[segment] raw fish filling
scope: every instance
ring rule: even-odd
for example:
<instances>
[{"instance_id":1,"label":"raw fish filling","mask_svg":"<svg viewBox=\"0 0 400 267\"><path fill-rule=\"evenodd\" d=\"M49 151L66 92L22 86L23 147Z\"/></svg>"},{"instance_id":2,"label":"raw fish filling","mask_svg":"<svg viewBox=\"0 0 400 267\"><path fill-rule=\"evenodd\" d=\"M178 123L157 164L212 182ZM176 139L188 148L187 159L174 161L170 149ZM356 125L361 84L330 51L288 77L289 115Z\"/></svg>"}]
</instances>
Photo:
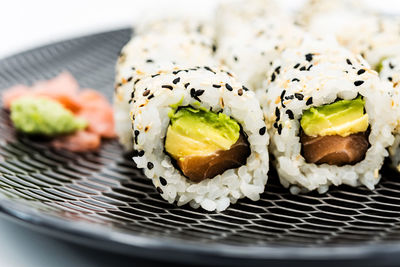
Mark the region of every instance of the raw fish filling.
<instances>
[{"instance_id":1,"label":"raw fish filling","mask_svg":"<svg viewBox=\"0 0 400 267\"><path fill-rule=\"evenodd\" d=\"M341 166L349 164L355 164L365 158L365 154L369 147L368 136L368 116L364 111L365 102L360 96L353 100L339 100L332 104L325 105L317 108L311 108L304 112L301 122L302 129L300 135L300 139L302 146L302 155L308 163L336 165Z\"/></svg>"},{"instance_id":2,"label":"raw fish filling","mask_svg":"<svg viewBox=\"0 0 400 267\"><path fill-rule=\"evenodd\" d=\"M247 157L250 155L250 149L245 134L241 131L238 123L229 117L222 113L216 113L202 109L194 109L190 107L185 107L170 115L171 119L171 123L168 127L165 144L165 151L173 158L183 174L193 182L200 182L205 179L213 178L229 169L236 168L246 164Z\"/></svg>"}]
</instances>

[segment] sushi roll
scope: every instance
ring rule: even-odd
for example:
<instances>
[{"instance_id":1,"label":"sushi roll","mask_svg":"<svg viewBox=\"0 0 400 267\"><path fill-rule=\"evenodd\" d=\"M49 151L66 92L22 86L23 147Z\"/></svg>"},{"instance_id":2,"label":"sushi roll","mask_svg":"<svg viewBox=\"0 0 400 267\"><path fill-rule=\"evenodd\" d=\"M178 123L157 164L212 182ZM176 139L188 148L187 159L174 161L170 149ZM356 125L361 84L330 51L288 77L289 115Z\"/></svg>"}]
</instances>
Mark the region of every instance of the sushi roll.
<instances>
[{"instance_id":1,"label":"sushi roll","mask_svg":"<svg viewBox=\"0 0 400 267\"><path fill-rule=\"evenodd\" d=\"M396 16L379 15L373 10L359 1L350 1L346 0L334 1L317 1L311 0L303 7L299 21L303 24L307 31L318 37L324 37L328 34L333 34L339 43L353 52L357 54L361 54L368 63L376 70L379 66L380 62L389 57L396 56L400 48L400 18Z\"/></svg>"},{"instance_id":2,"label":"sushi roll","mask_svg":"<svg viewBox=\"0 0 400 267\"><path fill-rule=\"evenodd\" d=\"M389 149L389 153L391 166L400 172L400 106L399 108L400 102L400 57L392 57L394 58L389 58L385 60L381 63L379 68L380 76L383 81L388 81L392 83L393 87L392 99L396 106L398 110L397 115L397 126L394 131L395 140L393 144Z\"/></svg>"},{"instance_id":3,"label":"sushi roll","mask_svg":"<svg viewBox=\"0 0 400 267\"><path fill-rule=\"evenodd\" d=\"M352 50L361 53L367 61L375 70L379 71L380 66L383 60L388 58L395 57L400 55L400 16L376 16L375 21L374 30L373 32L370 30L368 35L364 34L362 38L353 45Z\"/></svg>"},{"instance_id":4,"label":"sushi roll","mask_svg":"<svg viewBox=\"0 0 400 267\"><path fill-rule=\"evenodd\" d=\"M381 81L376 73L361 56L354 54L338 45L333 38L321 40L306 38L298 49L286 49L274 64L263 89L257 92L264 110L271 139L271 151L275 158L274 162L281 182L285 187L289 187L292 193L314 190L323 193L327 191L330 185L346 184L352 186L364 185L372 190L381 177L379 173L385 157L389 155L386 149L393 143L394 139L392 132L396 124L396 108L391 98L392 90L390 83Z\"/></svg>"},{"instance_id":5,"label":"sushi roll","mask_svg":"<svg viewBox=\"0 0 400 267\"><path fill-rule=\"evenodd\" d=\"M269 160L267 148L269 139L260 105L254 93L245 88L229 73L221 69L205 66L186 69L180 68L146 77L137 82L132 100L131 112L134 141L134 149L139 152L133 158L138 168L143 169L145 174L153 183L163 198L171 203L175 202L179 205L189 204L195 208L201 207L209 211L221 211L227 209L229 205L244 197L254 200L258 200L266 185Z\"/></svg>"},{"instance_id":6,"label":"sushi roll","mask_svg":"<svg viewBox=\"0 0 400 267\"><path fill-rule=\"evenodd\" d=\"M294 25L292 20L289 16L279 9L273 1L242 1L231 2L220 5L217 11L217 57L223 65L226 65L239 79L243 83L252 90L259 88L262 84L263 78L270 67L269 63L278 57L284 48L289 47L295 47L300 41L302 37L302 31L298 27Z\"/></svg>"},{"instance_id":7,"label":"sushi roll","mask_svg":"<svg viewBox=\"0 0 400 267\"><path fill-rule=\"evenodd\" d=\"M183 68L192 66L213 64L213 39L204 34L199 32L197 28L190 25L185 28L186 21L177 19L169 26L161 27L163 20L146 25L138 26L139 29L144 28L150 30L146 33L142 33L134 36L131 40L122 50L116 66L116 72L114 102L116 129L120 142L124 147L128 151L133 150L132 143L131 120L129 116L130 104L131 97L134 92L134 85L141 79L149 75L153 75L170 70L178 65ZM198 26L203 24L200 22L196 24ZM210 28L204 24L203 28ZM194 32L188 32L191 28Z\"/></svg>"},{"instance_id":8,"label":"sushi roll","mask_svg":"<svg viewBox=\"0 0 400 267\"><path fill-rule=\"evenodd\" d=\"M367 6L363 5L362 1L356 0L337 0L333 1L329 0L308 0L300 9L296 17L296 22L300 25L307 27L311 25L317 25L316 21L321 21L325 18L330 21L336 17L335 23L341 24L343 20L344 21L348 21L341 19L356 14L366 13L371 12ZM325 26L332 27L336 26L328 23L323 25ZM347 25L351 27L351 24Z\"/></svg>"},{"instance_id":9,"label":"sushi roll","mask_svg":"<svg viewBox=\"0 0 400 267\"><path fill-rule=\"evenodd\" d=\"M201 35L205 37L210 39L214 39L215 35L215 31L213 25L213 18L202 18L198 17L194 18L191 14L183 14L178 17L177 15L169 16L165 16L156 19L152 18L141 19L143 20L135 28L135 35L144 35L150 32L154 34L164 34L168 33L181 34L194 34Z\"/></svg>"}]
</instances>

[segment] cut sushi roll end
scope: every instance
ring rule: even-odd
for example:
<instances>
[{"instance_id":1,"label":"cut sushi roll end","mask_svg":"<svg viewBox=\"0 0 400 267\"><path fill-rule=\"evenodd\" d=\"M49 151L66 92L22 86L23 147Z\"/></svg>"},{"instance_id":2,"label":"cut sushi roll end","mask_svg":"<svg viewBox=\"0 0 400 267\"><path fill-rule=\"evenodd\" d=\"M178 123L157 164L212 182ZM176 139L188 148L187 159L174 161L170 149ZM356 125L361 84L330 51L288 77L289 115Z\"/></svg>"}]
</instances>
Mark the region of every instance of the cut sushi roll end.
<instances>
[{"instance_id":1,"label":"cut sushi roll end","mask_svg":"<svg viewBox=\"0 0 400 267\"><path fill-rule=\"evenodd\" d=\"M340 100L330 104L321 106L317 108L313 107L304 112L300 123L302 128L301 139L303 155L307 163L314 163L319 164L326 163L340 166L348 164L354 164L364 159L367 150L369 146L367 130L369 125L368 122L368 114L364 114L364 108L365 102L360 96L352 100Z\"/></svg>"},{"instance_id":2,"label":"cut sushi roll end","mask_svg":"<svg viewBox=\"0 0 400 267\"><path fill-rule=\"evenodd\" d=\"M250 155L250 148L245 136L241 133L239 124L234 120L222 113L216 113L202 109L196 109L189 107L184 107L170 115L171 121L167 131L165 145L165 149L175 161L184 175L194 182L199 182L205 179L212 178L221 173L229 169L236 168L245 165L247 157Z\"/></svg>"}]
</instances>

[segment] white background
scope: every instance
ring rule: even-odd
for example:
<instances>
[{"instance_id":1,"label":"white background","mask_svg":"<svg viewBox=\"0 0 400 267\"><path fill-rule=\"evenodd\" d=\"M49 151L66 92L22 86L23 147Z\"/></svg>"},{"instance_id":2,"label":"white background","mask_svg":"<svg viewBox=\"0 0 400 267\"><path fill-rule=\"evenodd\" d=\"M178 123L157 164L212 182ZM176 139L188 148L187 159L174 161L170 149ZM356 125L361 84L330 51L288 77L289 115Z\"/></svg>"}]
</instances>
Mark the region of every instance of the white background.
<instances>
[{"instance_id":1,"label":"white background","mask_svg":"<svg viewBox=\"0 0 400 267\"><path fill-rule=\"evenodd\" d=\"M0 58L6 57L12 54L41 45L86 34L121 28L128 26L140 19L142 15L157 13L194 10L199 13L205 14L213 12L213 7L217 4L218 0L148 0L142 1L132 0L11 0L1 0L0 17ZM36 238L32 241L32 236L9 223L5 222L0 216L0 267L71 266L93 266L88 259L83 259L78 255L74 254L69 247L57 242L46 242ZM400 12L400 1L392 0L366 1L385 12L393 13ZM302 0L285 0L282 4L293 9L301 4Z\"/></svg>"},{"instance_id":2,"label":"white background","mask_svg":"<svg viewBox=\"0 0 400 267\"><path fill-rule=\"evenodd\" d=\"M199 13L210 13L219 0L213 0L119 0L1 0L0 15L0 58L4 57L17 52L43 44L94 32L109 30L131 25L143 15L176 12L177 9L187 11L194 10ZM365 0L370 4L388 12L400 12L400 2L395 0ZM281 0L286 7L295 8L301 4L303 0Z\"/></svg>"}]
</instances>

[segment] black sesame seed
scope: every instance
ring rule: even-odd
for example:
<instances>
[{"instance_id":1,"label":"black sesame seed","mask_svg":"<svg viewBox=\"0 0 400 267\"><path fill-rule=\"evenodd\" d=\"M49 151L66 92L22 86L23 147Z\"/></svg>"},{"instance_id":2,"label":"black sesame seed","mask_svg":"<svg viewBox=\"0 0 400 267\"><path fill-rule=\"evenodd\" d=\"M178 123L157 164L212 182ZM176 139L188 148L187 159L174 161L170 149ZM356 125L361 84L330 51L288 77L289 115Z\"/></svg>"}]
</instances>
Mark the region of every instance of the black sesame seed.
<instances>
[{"instance_id":1,"label":"black sesame seed","mask_svg":"<svg viewBox=\"0 0 400 267\"><path fill-rule=\"evenodd\" d=\"M359 81L355 81L354 84L355 86L359 86L363 84L364 82L365 81L357 80Z\"/></svg>"},{"instance_id":2,"label":"black sesame seed","mask_svg":"<svg viewBox=\"0 0 400 267\"><path fill-rule=\"evenodd\" d=\"M220 88L221 86L222 85L213 84L212 86L215 88Z\"/></svg>"},{"instance_id":3,"label":"black sesame seed","mask_svg":"<svg viewBox=\"0 0 400 267\"><path fill-rule=\"evenodd\" d=\"M242 89L245 91L249 91L249 89L247 87L243 86L242 85Z\"/></svg>"},{"instance_id":4,"label":"black sesame seed","mask_svg":"<svg viewBox=\"0 0 400 267\"><path fill-rule=\"evenodd\" d=\"M388 77L388 79L391 83L393 81L392 77Z\"/></svg>"},{"instance_id":5,"label":"black sesame seed","mask_svg":"<svg viewBox=\"0 0 400 267\"><path fill-rule=\"evenodd\" d=\"M180 82L180 77L177 78L173 80L173 84L176 84Z\"/></svg>"},{"instance_id":6,"label":"black sesame seed","mask_svg":"<svg viewBox=\"0 0 400 267\"><path fill-rule=\"evenodd\" d=\"M289 96L285 96L285 100L290 100L294 99L294 95L287 95Z\"/></svg>"},{"instance_id":7,"label":"black sesame seed","mask_svg":"<svg viewBox=\"0 0 400 267\"><path fill-rule=\"evenodd\" d=\"M133 99L130 99L128 102L128 104L131 104Z\"/></svg>"},{"instance_id":8,"label":"black sesame seed","mask_svg":"<svg viewBox=\"0 0 400 267\"><path fill-rule=\"evenodd\" d=\"M390 69L394 69L395 66L390 62L389 63L389 67Z\"/></svg>"},{"instance_id":9,"label":"black sesame seed","mask_svg":"<svg viewBox=\"0 0 400 267\"><path fill-rule=\"evenodd\" d=\"M287 110L286 113L288 115L289 119L293 119L292 120L294 119L294 115L292 111L291 110Z\"/></svg>"},{"instance_id":10,"label":"black sesame seed","mask_svg":"<svg viewBox=\"0 0 400 267\"><path fill-rule=\"evenodd\" d=\"M205 69L215 74L216 74L210 67L206 66L203 68Z\"/></svg>"},{"instance_id":11,"label":"black sesame seed","mask_svg":"<svg viewBox=\"0 0 400 267\"><path fill-rule=\"evenodd\" d=\"M294 96L299 100L303 100L304 99L304 95L300 93L295 93Z\"/></svg>"},{"instance_id":12,"label":"black sesame seed","mask_svg":"<svg viewBox=\"0 0 400 267\"><path fill-rule=\"evenodd\" d=\"M205 91L206 90L198 89L200 90L196 90L196 96L201 96Z\"/></svg>"},{"instance_id":13,"label":"black sesame seed","mask_svg":"<svg viewBox=\"0 0 400 267\"><path fill-rule=\"evenodd\" d=\"M127 79L127 83L128 82L132 81L133 77L131 76Z\"/></svg>"},{"instance_id":14,"label":"black sesame seed","mask_svg":"<svg viewBox=\"0 0 400 267\"><path fill-rule=\"evenodd\" d=\"M140 157L144 156L145 152L142 150L140 151L138 151L138 156Z\"/></svg>"},{"instance_id":15,"label":"black sesame seed","mask_svg":"<svg viewBox=\"0 0 400 267\"><path fill-rule=\"evenodd\" d=\"M265 126L261 128L260 127L259 133L260 135L264 135L266 132L266 127Z\"/></svg>"},{"instance_id":16,"label":"black sesame seed","mask_svg":"<svg viewBox=\"0 0 400 267\"><path fill-rule=\"evenodd\" d=\"M134 85L136 85L140 80L141 79L137 79L136 81L135 79Z\"/></svg>"},{"instance_id":17,"label":"black sesame seed","mask_svg":"<svg viewBox=\"0 0 400 267\"><path fill-rule=\"evenodd\" d=\"M306 68L307 67L303 66L298 70L302 71L306 71Z\"/></svg>"},{"instance_id":18,"label":"black sesame seed","mask_svg":"<svg viewBox=\"0 0 400 267\"><path fill-rule=\"evenodd\" d=\"M234 89L227 83L226 82L225 87L230 91L232 91Z\"/></svg>"},{"instance_id":19,"label":"black sesame seed","mask_svg":"<svg viewBox=\"0 0 400 267\"><path fill-rule=\"evenodd\" d=\"M313 98L311 97L306 101L306 105L311 105L313 102Z\"/></svg>"},{"instance_id":20,"label":"black sesame seed","mask_svg":"<svg viewBox=\"0 0 400 267\"><path fill-rule=\"evenodd\" d=\"M167 182L165 178L161 177L159 178L160 180L161 185L166 186L167 184Z\"/></svg>"},{"instance_id":21,"label":"black sesame seed","mask_svg":"<svg viewBox=\"0 0 400 267\"><path fill-rule=\"evenodd\" d=\"M117 88L122 86L122 83L118 83L116 86Z\"/></svg>"},{"instance_id":22,"label":"black sesame seed","mask_svg":"<svg viewBox=\"0 0 400 267\"><path fill-rule=\"evenodd\" d=\"M162 85L162 88L167 88L165 89L173 90L173 87L170 85Z\"/></svg>"},{"instance_id":23,"label":"black sesame seed","mask_svg":"<svg viewBox=\"0 0 400 267\"><path fill-rule=\"evenodd\" d=\"M151 91L146 89L143 93L143 96L145 96L149 95L150 92Z\"/></svg>"},{"instance_id":24,"label":"black sesame seed","mask_svg":"<svg viewBox=\"0 0 400 267\"><path fill-rule=\"evenodd\" d=\"M307 54L306 53L305 57L307 61L311 62L313 58L313 54L311 53Z\"/></svg>"},{"instance_id":25,"label":"black sesame seed","mask_svg":"<svg viewBox=\"0 0 400 267\"><path fill-rule=\"evenodd\" d=\"M234 61L237 62L238 61L238 57L236 56L234 56Z\"/></svg>"},{"instance_id":26,"label":"black sesame seed","mask_svg":"<svg viewBox=\"0 0 400 267\"><path fill-rule=\"evenodd\" d=\"M174 76L175 75L182 71L183 70L176 70L178 71L173 71Z\"/></svg>"},{"instance_id":27,"label":"black sesame seed","mask_svg":"<svg viewBox=\"0 0 400 267\"><path fill-rule=\"evenodd\" d=\"M280 70L281 66L277 66L279 67L275 68L274 72L275 72L279 75L280 74Z\"/></svg>"},{"instance_id":28,"label":"black sesame seed","mask_svg":"<svg viewBox=\"0 0 400 267\"><path fill-rule=\"evenodd\" d=\"M350 59L346 59L347 64L352 65L352 61L351 63Z\"/></svg>"},{"instance_id":29,"label":"black sesame seed","mask_svg":"<svg viewBox=\"0 0 400 267\"><path fill-rule=\"evenodd\" d=\"M292 79L292 82L300 82L300 80L296 78Z\"/></svg>"},{"instance_id":30,"label":"black sesame seed","mask_svg":"<svg viewBox=\"0 0 400 267\"><path fill-rule=\"evenodd\" d=\"M148 100L152 99L154 96L154 94L151 94L148 98Z\"/></svg>"},{"instance_id":31,"label":"black sesame seed","mask_svg":"<svg viewBox=\"0 0 400 267\"><path fill-rule=\"evenodd\" d=\"M297 69L300 65L300 63L298 63L292 68Z\"/></svg>"},{"instance_id":32,"label":"black sesame seed","mask_svg":"<svg viewBox=\"0 0 400 267\"><path fill-rule=\"evenodd\" d=\"M283 90L280 96L281 100L282 102L286 93L286 90Z\"/></svg>"},{"instance_id":33,"label":"black sesame seed","mask_svg":"<svg viewBox=\"0 0 400 267\"><path fill-rule=\"evenodd\" d=\"M140 133L138 130L135 130L134 133L134 140L135 144L138 144L138 137Z\"/></svg>"},{"instance_id":34,"label":"black sesame seed","mask_svg":"<svg viewBox=\"0 0 400 267\"><path fill-rule=\"evenodd\" d=\"M191 97L200 102L202 101L197 97L205 92L203 91L205 90L199 90L195 91L197 90L193 88L190 90L190 93ZM198 91L200 91L200 93L198 96ZM201 92L202 91L204 92Z\"/></svg>"},{"instance_id":35,"label":"black sesame seed","mask_svg":"<svg viewBox=\"0 0 400 267\"><path fill-rule=\"evenodd\" d=\"M271 76L271 83L272 81L273 83L276 78L276 76L274 72Z\"/></svg>"},{"instance_id":36,"label":"black sesame seed","mask_svg":"<svg viewBox=\"0 0 400 267\"><path fill-rule=\"evenodd\" d=\"M161 194L163 194L163 190L159 187L156 187L156 190Z\"/></svg>"},{"instance_id":37,"label":"black sesame seed","mask_svg":"<svg viewBox=\"0 0 400 267\"><path fill-rule=\"evenodd\" d=\"M161 74L156 74L154 75L150 76L153 78L154 78L160 75Z\"/></svg>"},{"instance_id":38,"label":"black sesame seed","mask_svg":"<svg viewBox=\"0 0 400 267\"><path fill-rule=\"evenodd\" d=\"M357 73L357 75L361 75L361 74L365 73L365 69L360 69Z\"/></svg>"},{"instance_id":39,"label":"black sesame seed","mask_svg":"<svg viewBox=\"0 0 400 267\"><path fill-rule=\"evenodd\" d=\"M281 134L282 130L282 124L279 124L278 129L277 129L279 136Z\"/></svg>"},{"instance_id":40,"label":"black sesame seed","mask_svg":"<svg viewBox=\"0 0 400 267\"><path fill-rule=\"evenodd\" d=\"M190 84L191 83L187 83L183 86L186 88L187 90L187 88Z\"/></svg>"},{"instance_id":41,"label":"black sesame seed","mask_svg":"<svg viewBox=\"0 0 400 267\"><path fill-rule=\"evenodd\" d=\"M151 59L148 59L147 58L146 63L152 63L155 62Z\"/></svg>"},{"instance_id":42,"label":"black sesame seed","mask_svg":"<svg viewBox=\"0 0 400 267\"><path fill-rule=\"evenodd\" d=\"M314 66L311 64L307 69L307 71L311 71L309 70Z\"/></svg>"},{"instance_id":43,"label":"black sesame seed","mask_svg":"<svg viewBox=\"0 0 400 267\"><path fill-rule=\"evenodd\" d=\"M276 118L277 116L276 120L278 121L280 118L280 111L278 107L276 107L275 112Z\"/></svg>"},{"instance_id":44,"label":"black sesame seed","mask_svg":"<svg viewBox=\"0 0 400 267\"><path fill-rule=\"evenodd\" d=\"M136 91L132 91L131 96L132 100L134 98L135 92Z\"/></svg>"},{"instance_id":45,"label":"black sesame seed","mask_svg":"<svg viewBox=\"0 0 400 267\"><path fill-rule=\"evenodd\" d=\"M147 168L150 170L154 168L154 164L152 162L148 162L147 164Z\"/></svg>"}]
</instances>

